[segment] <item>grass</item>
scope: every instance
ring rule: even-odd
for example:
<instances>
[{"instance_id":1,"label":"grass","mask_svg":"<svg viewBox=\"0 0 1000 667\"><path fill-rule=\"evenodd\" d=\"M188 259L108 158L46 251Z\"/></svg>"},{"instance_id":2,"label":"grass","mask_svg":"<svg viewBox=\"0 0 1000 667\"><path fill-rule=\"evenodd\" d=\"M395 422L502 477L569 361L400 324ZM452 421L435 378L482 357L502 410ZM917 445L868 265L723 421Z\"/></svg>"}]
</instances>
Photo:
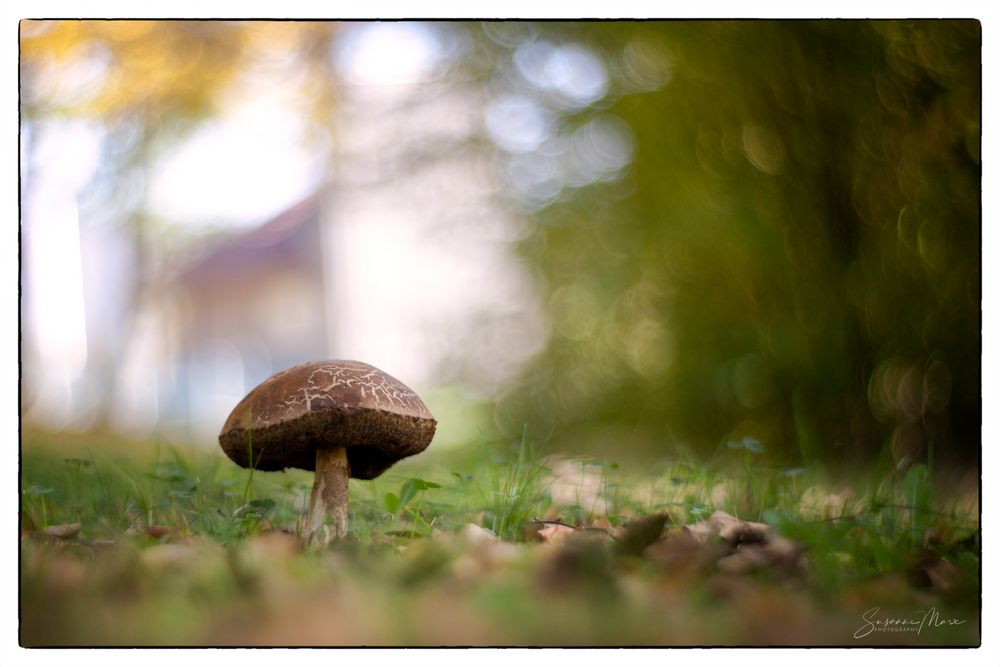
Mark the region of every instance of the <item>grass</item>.
<instances>
[{"instance_id":1,"label":"grass","mask_svg":"<svg viewBox=\"0 0 1000 667\"><path fill-rule=\"evenodd\" d=\"M472 446L454 452L430 452L401 463L376 480L350 485L350 536L327 551L300 551L295 540L313 479L307 472L255 473L235 466L219 452L183 449L163 442L122 442L99 436L62 436L26 431L22 442L21 641L23 645L632 645L853 644L974 645L979 643L979 575L978 488L949 483L930 464L893 466L837 482L815 469L769 467L761 461L763 445L754 441L735 442L710 464L678 459L640 466L540 456L524 438L512 448ZM771 566L740 574L719 570L714 561L678 559L668 540L717 511L769 525L804 550L807 566L791 574ZM855 640L865 613L875 607L887 626L931 609L956 623L899 632L884 628ZM664 516L666 531L646 551L608 548L635 539L637 527L654 514ZM62 540L45 535L44 528L79 523L79 533ZM539 525L570 535L564 539L540 539Z\"/></svg>"},{"instance_id":2,"label":"grass","mask_svg":"<svg viewBox=\"0 0 1000 667\"><path fill-rule=\"evenodd\" d=\"M523 526L543 510L545 501L541 479L544 468L539 462L533 445L523 434L516 455L510 462L500 462L492 453L487 456L488 472L488 494L481 499L485 509L483 521L485 527L489 527L495 535L507 540L515 540L522 537Z\"/></svg>"}]
</instances>

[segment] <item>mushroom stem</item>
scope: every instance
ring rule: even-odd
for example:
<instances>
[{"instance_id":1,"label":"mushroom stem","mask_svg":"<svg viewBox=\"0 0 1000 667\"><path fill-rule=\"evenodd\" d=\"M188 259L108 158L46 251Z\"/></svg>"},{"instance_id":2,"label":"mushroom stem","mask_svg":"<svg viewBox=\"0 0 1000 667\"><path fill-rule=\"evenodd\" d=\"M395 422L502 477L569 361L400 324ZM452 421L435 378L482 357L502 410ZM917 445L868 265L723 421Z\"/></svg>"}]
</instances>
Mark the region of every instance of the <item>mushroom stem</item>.
<instances>
[{"instance_id":1,"label":"mushroom stem","mask_svg":"<svg viewBox=\"0 0 1000 667\"><path fill-rule=\"evenodd\" d=\"M331 542L346 535L348 519L348 485L350 474L350 468L345 447L316 449L315 477L306 524L305 541L307 545L326 546ZM328 515L331 519L330 523L325 522Z\"/></svg>"}]
</instances>

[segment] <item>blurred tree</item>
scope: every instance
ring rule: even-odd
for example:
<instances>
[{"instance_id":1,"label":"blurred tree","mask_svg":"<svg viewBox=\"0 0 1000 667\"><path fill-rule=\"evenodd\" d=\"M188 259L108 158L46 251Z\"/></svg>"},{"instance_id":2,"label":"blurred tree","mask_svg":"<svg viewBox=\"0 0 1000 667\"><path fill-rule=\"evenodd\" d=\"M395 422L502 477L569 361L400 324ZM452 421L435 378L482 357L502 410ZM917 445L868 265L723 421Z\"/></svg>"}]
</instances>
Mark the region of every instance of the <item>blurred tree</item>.
<instances>
[{"instance_id":1,"label":"blurred tree","mask_svg":"<svg viewBox=\"0 0 1000 667\"><path fill-rule=\"evenodd\" d=\"M945 453L971 458L978 453L980 414L980 27L976 21L714 21L708 22L490 23L453 26L466 75L455 82L484 92L484 128L496 146L513 207L531 221L519 246L545 298L551 334L547 348L497 403L497 422L510 434L551 432L562 447L660 451L685 445L707 453L729 440L752 436L781 458L854 460L888 452L899 458ZM91 118L105 127L104 160L93 190L131 234L137 270L131 310L138 313L156 278L164 237L155 211L148 210L143 188L154 156L214 113L226 89L254 64L290 53L318 132L329 133L338 91L330 57L337 23L131 21L23 22L21 26L22 113L35 138L51 118ZM428 147L427 155L456 149L444 144Z\"/></svg>"},{"instance_id":2,"label":"blurred tree","mask_svg":"<svg viewBox=\"0 0 1000 667\"><path fill-rule=\"evenodd\" d=\"M20 23L21 106L24 124L31 128L31 141L38 142L46 129L46 121L56 119L84 119L98 123L105 132L99 169L87 191L93 207L106 209L113 222L124 228L131 243L133 274L122 278L129 291L126 330L134 329L135 319L157 288L174 228L147 205L146 187L157 158L219 112L228 89L248 71L274 55L305 70L301 85L309 92L302 97L317 132L328 132L335 102L336 85L330 72L329 43L338 25L331 23L242 22L238 21L25 21ZM112 392L119 359L98 359L92 354L87 363L104 365L93 374L102 377L103 392ZM113 404L107 399L97 402L107 409Z\"/></svg>"},{"instance_id":3,"label":"blurred tree","mask_svg":"<svg viewBox=\"0 0 1000 667\"><path fill-rule=\"evenodd\" d=\"M551 338L546 350L498 406L498 422L510 432L552 433L559 446L660 451L686 445L707 453L728 440L754 436L779 458L855 462L886 452L913 460L928 452L974 460L978 453L980 414L980 25L974 21L712 21L534 25L515 33L508 24L486 24L483 29L508 65L501 89L532 97L555 114L553 138L533 150L537 160L560 154L547 193L519 199L536 221L522 248L548 298ZM598 51L610 78L606 95L582 108L560 108L545 97L525 64L541 45L557 49L576 44ZM561 153L553 146L596 117L623 119L631 132L634 156L627 170L579 187L565 176L567 161L600 154L602 143Z\"/></svg>"}]
</instances>

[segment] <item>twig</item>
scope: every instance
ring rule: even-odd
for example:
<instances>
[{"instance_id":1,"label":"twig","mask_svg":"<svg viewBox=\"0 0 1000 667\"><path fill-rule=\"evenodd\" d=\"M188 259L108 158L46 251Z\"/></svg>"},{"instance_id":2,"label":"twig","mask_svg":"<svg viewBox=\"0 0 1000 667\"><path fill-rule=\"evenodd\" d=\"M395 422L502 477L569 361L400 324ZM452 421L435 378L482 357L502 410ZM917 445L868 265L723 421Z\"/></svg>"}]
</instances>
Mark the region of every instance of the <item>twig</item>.
<instances>
[{"instance_id":1,"label":"twig","mask_svg":"<svg viewBox=\"0 0 1000 667\"><path fill-rule=\"evenodd\" d=\"M618 539L610 531L604 528L593 526L575 526L558 519L550 520L532 519L530 523L549 525L557 525L570 528L574 530L583 531L599 531L604 533L612 539Z\"/></svg>"}]
</instances>

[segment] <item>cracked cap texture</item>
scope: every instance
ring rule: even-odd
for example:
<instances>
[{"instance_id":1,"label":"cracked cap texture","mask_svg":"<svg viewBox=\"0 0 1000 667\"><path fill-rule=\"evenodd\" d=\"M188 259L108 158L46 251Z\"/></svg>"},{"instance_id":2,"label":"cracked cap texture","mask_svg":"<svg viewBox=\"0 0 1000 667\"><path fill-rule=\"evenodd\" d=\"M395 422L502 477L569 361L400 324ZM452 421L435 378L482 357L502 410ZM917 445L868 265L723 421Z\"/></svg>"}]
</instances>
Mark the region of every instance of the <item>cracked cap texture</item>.
<instances>
[{"instance_id":1,"label":"cracked cap texture","mask_svg":"<svg viewBox=\"0 0 1000 667\"><path fill-rule=\"evenodd\" d=\"M315 467L315 451L322 448L346 447L352 478L373 479L401 459L423 451L433 438L436 422L420 398L402 382L374 367L358 361L322 361L301 364L275 374L253 389L234 409L226 421L219 436L221 447L233 461L244 467L251 467L267 471L293 467L312 471Z\"/></svg>"}]
</instances>

